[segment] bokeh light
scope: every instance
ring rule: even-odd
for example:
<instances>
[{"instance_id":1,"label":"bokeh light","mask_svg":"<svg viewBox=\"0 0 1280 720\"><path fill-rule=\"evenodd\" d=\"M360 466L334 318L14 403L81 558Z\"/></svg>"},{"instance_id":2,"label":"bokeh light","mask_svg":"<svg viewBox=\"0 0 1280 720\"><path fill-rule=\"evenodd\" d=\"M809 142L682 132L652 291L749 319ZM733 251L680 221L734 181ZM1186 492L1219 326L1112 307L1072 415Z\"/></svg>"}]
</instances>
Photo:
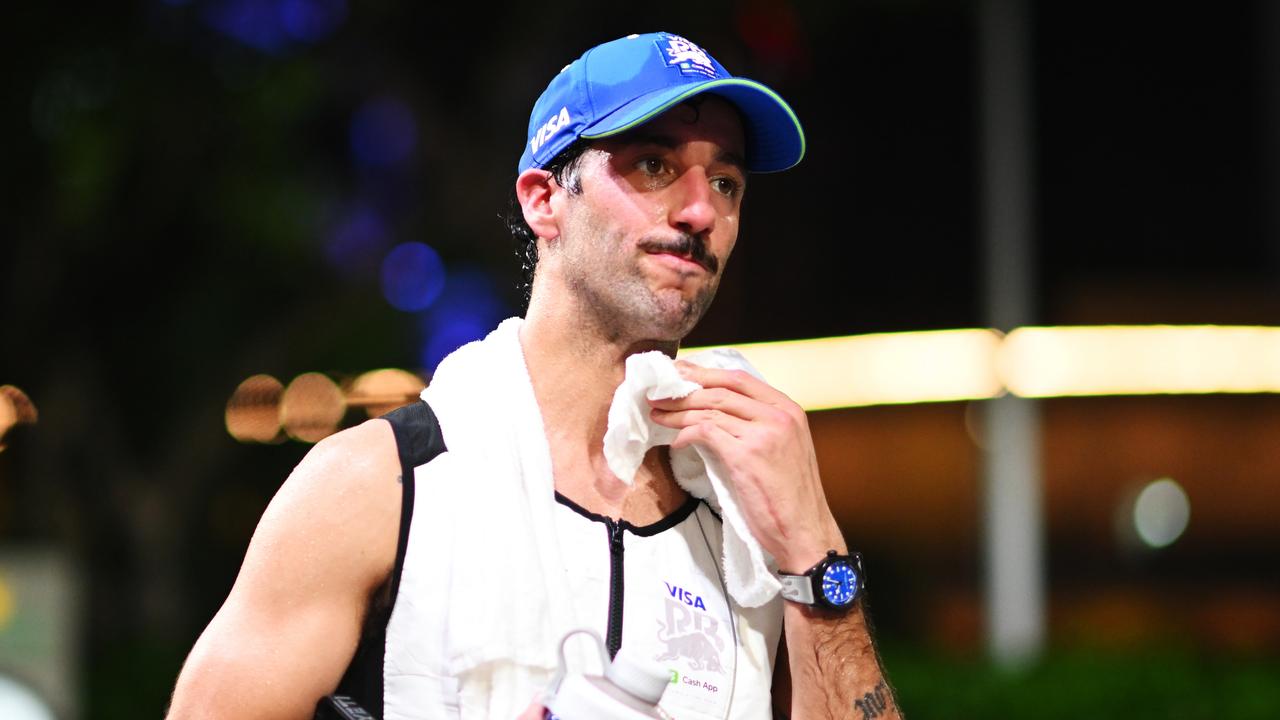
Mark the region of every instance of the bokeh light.
<instances>
[{"instance_id":1,"label":"bokeh light","mask_svg":"<svg viewBox=\"0 0 1280 720\"><path fill-rule=\"evenodd\" d=\"M264 52L276 53L291 42L280 21L280 13L277 3L272 0L222 0L208 6L203 14L206 23L219 32L243 44Z\"/></svg>"},{"instance_id":2,"label":"bokeh light","mask_svg":"<svg viewBox=\"0 0 1280 720\"><path fill-rule=\"evenodd\" d=\"M3 441L5 435L17 422L17 413L12 403L7 397L0 395L0 452L5 448Z\"/></svg>"},{"instance_id":3,"label":"bokeh light","mask_svg":"<svg viewBox=\"0 0 1280 720\"><path fill-rule=\"evenodd\" d=\"M326 259L332 267L349 276L358 276L367 271L371 275L377 269L379 256L391 242L384 218L374 207L366 204L358 204L346 212L332 229L325 243L324 251Z\"/></svg>"},{"instance_id":4,"label":"bokeh light","mask_svg":"<svg viewBox=\"0 0 1280 720\"><path fill-rule=\"evenodd\" d=\"M413 312L426 309L440 296L446 284L445 267L439 255L427 244L416 242L407 242L397 246L388 253L382 264L381 275L383 295L392 306L404 311Z\"/></svg>"},{"instance_id":5,"label":"bokeh light","mask_svg":"<svg viewBox=\"0 0 1280 720\"><path fill-rule=\"evenodd\" d=\"M251 377L240 383L228 401L225 412L225 422L228 433L240 442L268 443L277 440L281 434L280 411L283 389L282 383L271 375L259 374Z\"/></svg>"},{"instance_id":6,"label":"bokeh light","mask_svg":"<svg viewBox=\"0 0 1280 720\"><path fill-rule=\"evenodd\" d=\"M243 44L268 53L276 53L287 49L297 41L313 43L330 36L346 20L347 12L346 0L221 0L208 5L203 15L206 23L221 33Z\"/></svg>"},{"instance_id":7,"label":"bokeh light","mask_svg":"<svg viewBox=\"0 0 1280 720\"><path fill-rule=\"evenodd\" d=\"M289 436L300 441L314 443L335 432L346 411L346 403L342 392L334 381L322 373L312 372L299 375L285 388L280 405L280 423Z\"/></svg>"},{"instance_id":8,"label":"bokeh light","mask_svg":"<svg viewBox=\"0 0 1280 720\"><path fill-rule=\"evenodd\" d=\"M55 720L55 714L45 702L30 688L4 675L0 675L0 718L7 720Z\"/></svg>"},{"instance_id":9,"label":"bokeh light","mask_svg":"<svg viewBox=\"0 0 1280 720\"><path fill-rule=\"evenodd\" d=\"M350 142L353 155L360 164L372 167L383 168L394 166L406 161L417 146L417 122L412 112L402 101L393 97L382 97L368 101L357 110L353 118L350 131Z\"/></svg>"},{"instance_id":10,"label":"bokeh light","mask_svg":"<svg viewBox=\"0 0 1280 720\"><path fill-rule=\"evenodd\" d=\"M1133 513L1134 528L1139 538L1148 546L1154 548L1166 547L1178 539L1184 532L1189 522L1190 506L1188 497L1180 485L1170 478L1161 478L1147 485L1138 495L1134 504Z\"/></svg>"},{"instance_id":11,"label":"bokeh light","mask_svg":"<svg viewBox=\"0 0 1280 720\"><path fill-rule=\"evenodd\" d=\"M424 337L421 353L421 363L429 372L434 370L445 356L462 345L482 338L510 313L499 298L492 278L485 272L476 268L461 266L453 270L444 291L429 313L424 313L422 326Z\"/></svg>"},{"instance_id":12,"label":"bokeh light","mask_svg":"<svg viewBox=\"0 0 1280 720\"><path fill-rule=\"evenodd\" d=\"M0 573L0 632L4 631L13 619L16 613L16 604L13 593L3 573Z\"/></svg>"},{"instance_id":13,"label":"bokeh light","mask_svg":"<svg viewBox=\"0 0 1280 720\"><path fill-rule=\"evenodd\" d=\"M420 377L403 369L387 368L363 373L353 382L347 396L347 405L364 407L369 417L377 417L409 403L416 399L426 384Z\"/></svg>"},{"instance_id":14,"label":"bokeh light","mask_svg":"<svg viewBox=\"0 0 1280 720\"><path fill-rule=\"evenodd\" d=\"M346 18L347 8L345 0L282 0L279 4L279 11L282 24L286 32L295 39L311 42L322 40L334 32Z\"/></svg>"},{"instance_id":15,"label":"bokeh light","mask_svg":"<svg viewBox=\"0 0 1280 720\"><path fill-rule=\"evenodd\" d=\"M12 385L0 386L0 451L4 450L5 446L3 439L7 432L18 424L35 424L38 419L38 411L27 395L20 389Z\"/></svg>"},{"instance_id":16,"label":"bokeh light","mask_svg":"<svg viewBox=\"0 0 1280 720\"><path fill-rule=\"evenodd\" d=\"M25 392L13 385L0 386L0 394L7 398L12 405L16 413L17 423L22 424L35 424L38 420L38 410Z\"/></svg>"}]
</instances>

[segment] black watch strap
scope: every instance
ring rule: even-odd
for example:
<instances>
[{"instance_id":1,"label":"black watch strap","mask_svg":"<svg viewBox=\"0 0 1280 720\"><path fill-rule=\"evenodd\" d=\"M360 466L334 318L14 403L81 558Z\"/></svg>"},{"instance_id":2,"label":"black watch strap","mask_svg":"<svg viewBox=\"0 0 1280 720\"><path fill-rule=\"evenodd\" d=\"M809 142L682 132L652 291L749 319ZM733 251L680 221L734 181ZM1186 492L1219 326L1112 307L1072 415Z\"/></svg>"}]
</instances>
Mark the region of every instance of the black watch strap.
<instances>
[{"instance_id":1,"label":"black watch strap","mask_svg":"<svg viewBox=\"0 0 1280 720\"><path fill-rule=\"evenodd\" d=\"M858 553L847 555L840 555L834 550L830 550L825 557L803 574L798 575L779 572L778 576L782 585L780 593L784 599L803 605L835 610L845 610L853 606L861 592L864 584L861 557ZM836 605L826 600L821 591L824 575L827 569L838 562L846 563L854 570L856 586L853 598L846 605Z\"/></svg>"}]
</instances>

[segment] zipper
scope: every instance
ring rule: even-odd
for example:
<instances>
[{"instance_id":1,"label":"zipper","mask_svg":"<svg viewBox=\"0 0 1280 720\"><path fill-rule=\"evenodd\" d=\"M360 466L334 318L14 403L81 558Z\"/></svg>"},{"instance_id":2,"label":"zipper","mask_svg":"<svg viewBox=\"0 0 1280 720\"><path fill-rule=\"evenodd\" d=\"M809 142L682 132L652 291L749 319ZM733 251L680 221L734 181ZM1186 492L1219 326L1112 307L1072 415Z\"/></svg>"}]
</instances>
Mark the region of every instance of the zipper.
<instances>
[{"instance_id":1,"label":"zipper","mask_svg":"<svg viewBox=\"0 0 1280 720\"><path fill-rule=\"evenodd\" d=\"M606 646L611 659L615 657L621 646L622 634L624 580L623 575L623 527L621 522L608 518L604 518L609 538L610 550L610 592Z\"/></svg>"}]
</instances>

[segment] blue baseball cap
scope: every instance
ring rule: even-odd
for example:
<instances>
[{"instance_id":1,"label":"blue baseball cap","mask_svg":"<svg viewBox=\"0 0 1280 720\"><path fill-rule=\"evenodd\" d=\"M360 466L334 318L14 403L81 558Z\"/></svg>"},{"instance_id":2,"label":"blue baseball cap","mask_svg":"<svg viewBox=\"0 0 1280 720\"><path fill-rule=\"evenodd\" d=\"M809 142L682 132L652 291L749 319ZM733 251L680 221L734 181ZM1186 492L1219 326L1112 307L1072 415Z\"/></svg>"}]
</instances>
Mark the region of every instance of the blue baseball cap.
<instances>
[{"instance_id":1,"label":"blue baseball cap","mask_svg":"<svg viewBox=\"0 0 1280 720\"><path fill-rule=\"evenodd\" d=\"M805 152L805 137L799 121L789 105L775 92L759 82L733 76L701 47L678 35L663 32L629 36L594 47L560 71L537 101L530 117L527 141L517 171L542 167L578 138L595 139L620 134L646 122L688 98L708 91L736 105L744 120L747 169L752 172L773 172L787 169L799 163Z\"/></svg>"}]
</instances>

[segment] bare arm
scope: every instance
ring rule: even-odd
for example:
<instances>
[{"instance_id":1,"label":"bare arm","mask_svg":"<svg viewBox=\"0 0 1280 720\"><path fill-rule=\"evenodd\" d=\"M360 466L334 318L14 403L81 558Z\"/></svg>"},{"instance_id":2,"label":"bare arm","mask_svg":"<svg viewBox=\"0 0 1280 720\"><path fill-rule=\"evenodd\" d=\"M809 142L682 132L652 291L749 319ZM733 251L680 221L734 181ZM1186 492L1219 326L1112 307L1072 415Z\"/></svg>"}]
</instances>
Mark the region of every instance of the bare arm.
<instances>
[{"instance_id":1,"label":"bare arm","mask_svg":"<svg viewBox=\"0 0 1280 720\"><path fill-rule=\"evenodd\" d=\"M806 416L801 408L780 392L744 372L716 370L678 363L683 375L705 387L682 399L652 401L654 421L681 430L671 447L677 448L696 443L716 453L728 468L750 531L786 573L801 574L817 563L831 549L847 555L848 549L825 499ZM840 617L787 602L784 610L785 654L788 677L776 683L781 715L798 720L830 718L899 718L896 702L882 672L861 604Z\"/></svg>"},{"instance_id":2,"label":"bare arm","mask_svg":"<svg viewBox=\"0 0 1280 720\"><path fill-rule=\"evenodd\" d=\"M775 698L775 709L784 718L855 718L862 720L901 718L901 714L894 694L885 676L874 646L862 603L842 616L811 610L787 601L784 612L787 662L776 667L775 688L779 683L777 677L785 676L786 695Z\"/></svg>"},{"instance_id":3,"label":"bare arm","mask_svg":"<svg viewBox=\"0 0 1280 720\"><path fill-rule=\"evenodd\" d=\"M268 506L256 530L231 593L191 651L178 679L168 718L311 718L319 698L335 689L354 652L371 593L387 578L394 565L400 507L399 463L389 423L377 419L325 439L307 454Z\"/></svg>"}]
</instances>

